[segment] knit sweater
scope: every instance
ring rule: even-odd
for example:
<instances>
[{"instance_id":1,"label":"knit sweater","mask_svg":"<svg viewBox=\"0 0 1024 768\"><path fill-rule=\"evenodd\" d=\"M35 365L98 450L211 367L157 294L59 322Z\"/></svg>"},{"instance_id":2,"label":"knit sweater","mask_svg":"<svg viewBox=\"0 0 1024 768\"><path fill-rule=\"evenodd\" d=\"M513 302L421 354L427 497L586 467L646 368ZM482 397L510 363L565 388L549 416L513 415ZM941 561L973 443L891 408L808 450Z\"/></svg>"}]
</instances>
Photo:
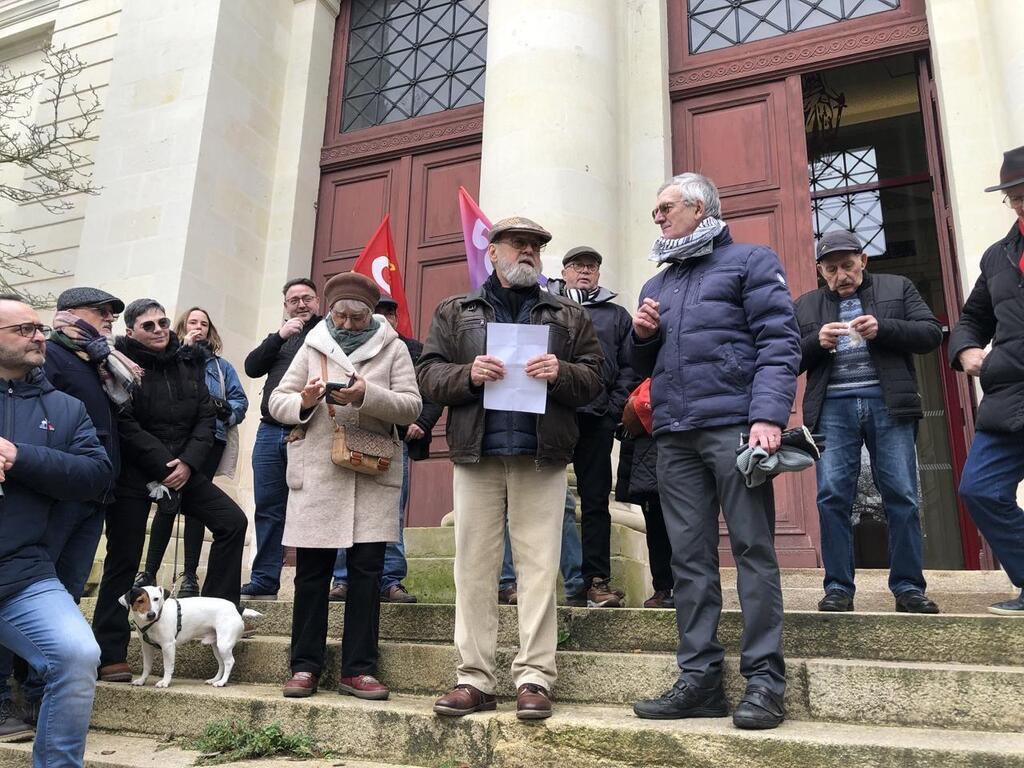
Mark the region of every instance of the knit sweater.
<instances>
[{"instance_id":1,"label":"knit sweater","mask_svg":"<svg viewBox=\"0 0 1024 768\"><path fill-rule=\"evenodd\" d=\"M836 357L826 393L826 398L851 397L881 397L882 393L878 373L872 360L866 341L858 336L840 336L836 351ZM860 298L856 294L840 300L839 317L840 322L848 323L864 314Z\"/></svg>"}]
</instances>

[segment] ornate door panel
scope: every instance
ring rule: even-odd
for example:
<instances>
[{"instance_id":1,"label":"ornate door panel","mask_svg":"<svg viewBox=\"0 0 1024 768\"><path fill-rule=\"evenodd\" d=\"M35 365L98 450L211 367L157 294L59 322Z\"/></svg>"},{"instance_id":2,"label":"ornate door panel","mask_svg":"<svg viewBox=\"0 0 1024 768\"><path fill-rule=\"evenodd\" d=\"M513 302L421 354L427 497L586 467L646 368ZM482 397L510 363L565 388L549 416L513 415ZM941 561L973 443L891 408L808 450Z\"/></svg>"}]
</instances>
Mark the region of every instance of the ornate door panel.
<instances>
[{"instance_id":1,"label":"ornate door panel","mask_svg":"<svg viewBox=\"0 0 1024 768\"><path fill-rule=\"evenodd\" d=\"M738 242L765 243L777 251L782 258L793 297L816 287L813 252L813 236L807 212L810 208L800 77L792 76L786 79L678 101L672 107L674 171L696 171L713 178L721 193L724 219L728 222L733 238ZM776 545L782 565L815 567L819 564L815 477L812 471L785 475L774 481L777 511ZM799 407L803 380L791 418L791 424L801 423ZM724 539L720 552L723 562L732 562L727 543Z\"/></svg>"}]
</instances>

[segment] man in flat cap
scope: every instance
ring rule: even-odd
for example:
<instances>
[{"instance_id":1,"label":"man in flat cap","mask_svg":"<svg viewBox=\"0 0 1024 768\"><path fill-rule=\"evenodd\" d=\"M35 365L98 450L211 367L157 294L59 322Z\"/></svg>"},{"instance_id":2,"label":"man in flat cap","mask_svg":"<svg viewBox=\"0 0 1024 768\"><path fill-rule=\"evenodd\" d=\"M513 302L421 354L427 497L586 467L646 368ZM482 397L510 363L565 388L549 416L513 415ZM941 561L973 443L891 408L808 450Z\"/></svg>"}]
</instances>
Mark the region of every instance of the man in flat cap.
<instances>
[{"instance_id":1,"label":"man in flat cap","mask_svg":"<svg viewBox=\"0 0 1024 768\"><path fill-rule=\"evenodd\" d=\"M630 392L640 382L632 370L627 343L632 329L631 314L614 300L617 294L600 285L602 255L594 248L584 245L571 248L562 259L562 280L549 280L548 291L577 302L585 308L592 322L604 355L602 370L602 391L594 400L577 409L579 439L572 457L581 501L582 562L583 588L574 600L591 607L621 607L625 595L611 586L610 547L611 519L609 512L609 500L612 484L611 454L615 430Z\"/></svg>"},{"instance_id":2,"label":"man in flat cap","mask_svg":"<svg viewBox=\"0 0 1024 768\"><path fill-rule=\"evenodd\" d=\"M112 476L116 478L121 468L116 413L128 400L138 380L138 366L113 349L112 326L125 306L120 299L100 289L89 287L73 287L58 295L52 333L46 346L43 373L53 387L82 402L112 467ZM103 527L106 507L113 501L113 482L96 499L59 502L49 518L45 538L46 551L56 570L57 577L77 603L81 599L93 562ZM23 719L30 725L34 723L42 699L44 683L39 673L31 671L22 686L26 705ZM0 649L0 702L6 698L13 657L6 649ZM0 739L13 727L13 719L0 724Z\"/></svg>"},{"instance_id":3,"label":"man in flat cap","mask_svg":"<svg viewBox=\"0 0 1024 768\"><path fill-rule=\"evenodd\" d=\"M808 373L803 402L804 425L824 435L827 447L816 466L825 594L817 606L821 612L853 611L855 588L851 513L856 494L862 445L866 445L888 521L890 562L889 586L898 612L938 614L939 607L925 595L916 449L917 422L923 415L912 355L932 352L942 341L941 326L910 280L900 275L867 273L867 257L856 234L838 229L821 235L816 251L817 269L824 285L797 298L796 309L801 332L801 372Z\"/></svg>"},{"instance_id":4,"label":"man in flat cap","mask_svg":"<svg viewBox=\"0 0 1024 768\"><path fill-rule=\"evenodd\" d=\"M517 691L517 716L522 719L547 718L551 713L551 692L556 678L555 655L557 640L555 589L566 487L566 464L571 461L578 434L575 410L600 395L602 352L587 312L577 304L539 289L540 253L552 235L528 218L512 217L496 222L490 232L488 254L495 270L479 290L445 299L436 309L417 370L422 394L448 409L447 438L454 471L456 621L454 638L459 657L456 687L435 702L435 713L453 717L496 708L495 654L499 613L494 591L502 560L505 513L518 577L519 652L511 667ZM540 414L483 409L484 386L505 377L504 361L485 352L488 322L546 325L549 330L549 353L528 360L525 375L547 382L546 412Z\"/></svg>"},{"instance_id":5,"label":"man in flat cap","mask_svg":"<svg viewBox=\"0 0 1024 768\"><path fill-rule=\"evenodd\" d=\"M1024 146L1005 152L1000 174L1000 183L984 190L1003 193L1003 203L1011 209L1016 218L1007 235L988 247L981 260L981 274L965 304L949 342L949 357L953 368L979 378L984 396L977 410L975 435L961 478L960 493L972 517L1016 588L1021 590L1020 596L988 607L996 615L1024 616L1024 512L1016 501L1017 488L1024 477L1024 296L1020 287L1024 270Z\"/></svg>"}]
</instances>

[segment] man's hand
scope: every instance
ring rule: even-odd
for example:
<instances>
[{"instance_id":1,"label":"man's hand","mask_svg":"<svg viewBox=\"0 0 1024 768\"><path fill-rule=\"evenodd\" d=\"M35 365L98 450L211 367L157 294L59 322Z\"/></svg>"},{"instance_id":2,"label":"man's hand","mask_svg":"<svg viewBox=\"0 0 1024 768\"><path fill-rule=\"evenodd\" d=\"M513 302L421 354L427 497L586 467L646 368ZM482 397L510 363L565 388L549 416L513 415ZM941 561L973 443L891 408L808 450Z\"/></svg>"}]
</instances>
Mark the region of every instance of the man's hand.
<instances>
[{"instance_id":1,"label":"man's hand","mask_svg":"<svg viewBox=\"0 0 1024 768\"><path fill-rule=\"evenodd\" d=\"M346 388L332 391L329 396L334 403L340 405L361 405L365 396L366 388L365 379L361 377L355 372L352 376L353 382Z\"/></svg>"},{"instance_id":2,"label":"man's hand","mask_svg":"<svg viewBox=\"0 0 1024 768\"><path fill-rule=\"evenodd\" d=\"M302 410L307 410L313 408L323 395L325 388L319 376L314 376L300 392Z\"/></svg>"},{"instance_id":3,"label":"man's hand","mask_svg":"<svg viewBox=\"0 0 1024 768\"><path fill-rule=\"evenodd\" d=\"M283 323L278 332L279 336L283 339L287 339L292 336L300 332L306 322L301 318L297 317L296 318L292 318Z\"/></svg>"},{"instance_id":4,"label":"man's hand","mask_svg":"<svg viewBox=\"0 0 1024 768\"><path fill-rule=\"evenodd\" d=\"M188 481L192 473L191 467L179 458L177 458L165 464L173 470L163 481L163 485L173 490L180 490Z\"/></svg>"},{"instance_id":5,"label":"man's hand","mask_svg":"<svg viewBox=\"0 0 1024 768\"><path fill-rule=\"evenodd\" d=\"M0 467L5 472L11 469L16 461L18 449L15 444L3 438L0 438L0 461L2 464Z\"/></svg>"},{"instance_id":6,"label":"man's hand","mask_svg":"<svg viewBox=\"0 0 1024 768\"><path fill-rule=\"evenodd\" d=\"M836 349L840 337L849 335L848 324L841 322L833 322L824 325L820 330L818 336L819 343L822 348L830 351Z\"/></svg>"},{"instance_id":7,"label":"man's hand","mask_svg":"<svg viewBox=\"0 0 1024 768\"><path fill-rule=\"evenodd\" d=\"M532 358L527 361L525 372L529 377L546 381L553 384L557 378L559 370L559 360L555 355L550 353Z\"/></svg>"},{"instance_id":8,"label":"man's hand","mask_svg":"<svg viewBox=\"0 0 1024 768\"><path fill-rule=\"evenodd\" d=\"M471 367L470 376L472 385L479 387L490 381L496 381L504 378L505 372L505 368L502 360L496 357L489 355L480 355L475 357Z\"/></svg>"},{"instance_id":9,"label":"man's hand","mask_svg":"<svg viewBox=\"0 0 1024 768\"><path fill-rule=\"evenodd\" d=\"M962 351L958 357L961 366L964 372L971 376L980 377L982 365L987 354L982 348L967 348Z\"/></svg>"},{"instance_id":10,"label":"man's hand","mask_svg":"<svg viewBox=\"0 0 1024 768\"><path fill-rule=\"evenodd\" d=\"M424 430L417 424L414 423L409 425L406 429L405 442L410 442L421 439L425 436Z\"/></svg>"},{"instance_id":11,"label":"man's hand","mask_svg":"<svg viewBox=\"0 0 1024 768\"><path fill-rule=\"evenodd\" d=\"M779 449L781 440L781 427L768 422L760 421L755 422L751 425L748 443L748 448L753 448L759 445L766 450L769 454L773 454Z\"/></svg>"},{"instance_id":12,"label":"man's hand","mask_svg":"<svg viewBox=\"0 0 1024 768\"><path fill-rule=\"evenodd\" d=\"M852 320L849 325L852 330L860 334L862 338L868 341L875 339L878 332L878 321L873 315L861 315Z\"/></svg>"},{"instance_id":13,"label":"man's hand","mask_svg":"<svg viewBox=\"0 0 1024 768\"><path fill-rule=\"evenodd\" d=\"M645 298L633 319L633 330L637 337L641 339L648 339L654 336L658 332L660 325L660 312L659 314L660 303L650 298Z\"/></svg>"}]
</instances>

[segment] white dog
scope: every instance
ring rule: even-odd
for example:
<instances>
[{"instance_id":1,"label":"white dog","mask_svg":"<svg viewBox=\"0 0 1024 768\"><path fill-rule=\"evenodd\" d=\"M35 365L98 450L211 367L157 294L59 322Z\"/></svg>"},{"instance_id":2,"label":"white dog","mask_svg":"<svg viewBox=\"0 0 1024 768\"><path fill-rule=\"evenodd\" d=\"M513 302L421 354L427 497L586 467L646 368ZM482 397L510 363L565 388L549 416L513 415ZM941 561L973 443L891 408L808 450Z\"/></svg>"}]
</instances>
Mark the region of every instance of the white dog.
<instances>
[{"instance_id":1,"label":"white dog","mask_svg":"<svg viewBox=\"0 0 1024 768\"><path fill-rule=\"evenodd\" d=\"M118 601L129 610L142 643L143 668L141 676L132 680L132 685L143 686L152 671L154 648L162 652L164 676L154 685L159 688L168 687L173 675L177 644L199 638L204 645L211 645L218 664L218 674L204 682L222 688L227 682L234 665L233 648L244 632L243 616L256 617L263 615L250 609L245 609L242 616L231 602L220 598L194 597L181 600L170 598L168 592L156 586L134 587Z\"/></svg>"}]
</instances>

